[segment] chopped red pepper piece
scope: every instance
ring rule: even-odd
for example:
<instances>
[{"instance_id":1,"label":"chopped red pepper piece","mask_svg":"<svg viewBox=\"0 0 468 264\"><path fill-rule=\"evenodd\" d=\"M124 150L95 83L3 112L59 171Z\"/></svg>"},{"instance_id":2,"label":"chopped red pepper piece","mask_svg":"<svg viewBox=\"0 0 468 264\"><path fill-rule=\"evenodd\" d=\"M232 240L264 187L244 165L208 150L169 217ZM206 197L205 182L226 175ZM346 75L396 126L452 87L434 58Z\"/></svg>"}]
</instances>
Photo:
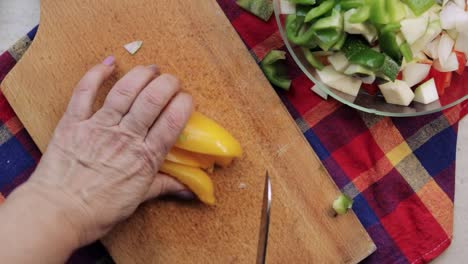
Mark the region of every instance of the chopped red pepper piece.
<instances>
[{"instance_id":1,"label":"chopped red pepper piece","mask_svg":"<svg viewBox=\"0 0 468 264\"><path fill-rule=\"evenodd\" d=\"M444 95L445 91L446 88L450 87L452 78L452 72L440 72L435 69L432 67L430 70L429 74L427 79L434 78L434 79L439 96L440 96Z\"/></svg>"},{"instance_id":2,"label":"chopped red pepper piece","mask_svg":"<svg viewBox=\"0 0 468 264\"><path fill-rule=\"evenodd\" d=\"M361 86L361 88L365 90L369 95L375 96L377 93L379 89L377 85L373 84L366 84L364 82Z\"/></svg>"},{"instance_id":3,"label":"chopped red pepper piece","mask_svg":"<svg viewBox=\"0 0 468 264\"><path fill-rule=\"evenodd\" d=\"M400 71L397 76L396 79L399 80L403 80L402 71Z\"/></svg>"},{"instance_id":4,"label":"chopped red pepper piece","mask_svg":"<svg viewBox=\"0 0 468 264\"><path fill-rule=\"evenodd\" d=\"M461 52L455 51L459 65L459 67L457 71L456 72L460 75L462 75L464 71L466 63L467 62L465 54Z\"/></svg>"}]
</instances>

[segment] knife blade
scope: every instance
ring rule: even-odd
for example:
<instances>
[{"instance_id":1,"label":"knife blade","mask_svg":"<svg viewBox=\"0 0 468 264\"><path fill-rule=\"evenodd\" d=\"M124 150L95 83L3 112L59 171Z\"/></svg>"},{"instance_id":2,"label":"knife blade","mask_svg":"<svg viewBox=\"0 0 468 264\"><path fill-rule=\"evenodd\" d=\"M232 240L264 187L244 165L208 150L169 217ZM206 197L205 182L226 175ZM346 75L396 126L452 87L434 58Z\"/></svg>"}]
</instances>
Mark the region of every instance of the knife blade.
<instances>
[{"instance_id":1,"label":"knife blade","mask_svg":"<svg viewBox=\"0 0 468 264\"><path fill-rule=\"evenodd\" d=\"M263 198L261 215L260 224L260 228L258 245L257 252L257 259L256 264L263 264L265 263L267 247L268 238L269 230L270 215L271 201L272 194L271 189L271 184L269 175L267 170L265 177L265 184Z\"/></svg>"}]
</instances>

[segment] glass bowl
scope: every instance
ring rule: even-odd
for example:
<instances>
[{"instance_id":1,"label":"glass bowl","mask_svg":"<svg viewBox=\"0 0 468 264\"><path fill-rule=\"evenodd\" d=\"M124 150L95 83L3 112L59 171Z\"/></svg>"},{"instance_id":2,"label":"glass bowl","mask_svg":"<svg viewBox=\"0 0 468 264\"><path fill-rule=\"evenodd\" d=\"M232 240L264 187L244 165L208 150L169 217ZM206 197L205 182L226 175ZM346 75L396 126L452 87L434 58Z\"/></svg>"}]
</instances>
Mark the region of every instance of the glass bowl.
<instances>
[{"instance_id":1,"label":"glass bowl","mask_svg":"<svg viewBox=\"0 0 468 264\"><path fill-rule=\"evenodd\" d=\"M426 105L421 103L413 102L408 106L403 106L385 103L386 102L381 94L373 95L368 94L365 90L361 89L356 97L343 93L324 84L320 81L314 68L308 63L299 47L289 42L285 32L285 15L281 14L280 5L280 0L273 0L275 17L277 22L280 33L287 48L294 60L300 68L315 85L325 93L339 101L356 109L366 112L384 116L405 117L424 115L440 111L456 105L468 99L468 66L462 76L454 73L452 79L451 87L446 88L444 96L440 96L438 101Z\"/></svg>"}]
</instances>

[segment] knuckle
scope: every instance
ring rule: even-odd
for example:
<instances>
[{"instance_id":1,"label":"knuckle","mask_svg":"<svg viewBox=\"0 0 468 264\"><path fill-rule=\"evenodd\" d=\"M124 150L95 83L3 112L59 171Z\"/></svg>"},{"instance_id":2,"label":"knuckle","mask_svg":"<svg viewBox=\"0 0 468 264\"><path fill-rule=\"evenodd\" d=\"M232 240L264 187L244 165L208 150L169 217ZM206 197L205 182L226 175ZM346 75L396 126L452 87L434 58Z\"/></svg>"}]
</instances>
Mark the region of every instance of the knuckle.
<instances>
[{"instance_id":1,"label":"knuckle","mask_svg":"<svg viewBox=\"0 0 468 264\"><path fill-rule=\"evenodd\" d=\"M120 87L119 87L116 89L115 90L116 95L120 97L127 98L125 99L130 99L134 97L134 93L130 88L129 90L129 85L126 85L125 83Z\"/></svg>"},{"instance_id":2,"label":"knuckle","mask_svg":"<svg viewBox=\"0 0 468 264\"><path fill-rule=\"evenodd\" d=\"M138 65L136 66L131 70L134 71L144 71L146 67L142 65Z\"/></svg>"},{"instance_id":3,"label":"knuckle","mask_svg":"<svg viewBox=\"0 0 468 264\"><path fill-rule=\"evenodd\" d=\"M158 78L162 84L163 85L174 87L177 89L180 87L180 83L179 79L178 79L174 76L170 74L165 73L158 77Z\"/></svg>"},{"instance_id":4,"label":"knuckle","mask_svg":"<svg viewBox=\"0 0 468 264\"><path fill-rule=\"evenodd\" d=\"M81 79L75 88L75 92L80 93L86 93L92 90L92 83L96 82L93 80L99 79L98 73L94 72L96 71L91 70Z\"/></svg>"},{"instance_id":5,"label":"knuckle","mask_svg":"<svg viewBox=\"0 0 468 264\"><path fill-rule=\"evenodd\" d=\"M134 113L129 113L130 117L129 120L130 126L129 124L128 129L138 134L147 133L148 127L148 126L152 124L148 124L144 121L142 121L137 115L136 117Z\"/></svg>"},{"instance_id":6,"label":"knuckle","mask_svg":"<svg viewBox=\"0 0 468 264\"><path fill-rule=\"evenodd\" d=\"M101 108L96 114L99 119L104 120L114 120L118 119L118 118L120 114L113 109L109 108Z\"/></svg>"},{"instance_id":7,"label":"knuckle","mask_svg":"<svg viewBox=\"0 0 468 264\"><path fill-rule=\"evenodd\" d=\"M154 141L151 145L153 145L152 147L148 149L150 159L152 164L156 166L156 165L160 164L164 161L167 154L172 146L167 143L163 140L159 139Z\"/></svg>"},{"instance_id":8,"label":"knuckle","mask_svg":"<svg viewBox=\"0 0 468 264\"><path fill-rule=\"evenodd\" d=\"M167 127L169 131L178 133L183 129L184 119L185 119L184 115L185 114L180 111L172 110L168 110L165 116L165 120Z\"/></svg>"},{"instance_id":9,"label":"knuckle","mask_svg":"<svg viewBox=\"0 0 468 264\"><path fill-rule=\"evenodd\" d=\"M154 73L151 69L146 66L141 65L137 65L139 66L134 67L132 71L134 73L140 75L153 75Z\"/></svg>"},{"instance_id":10,"label":"knuckle","mask_svg":"<svg viewBox=\"0 0 468 264\"><path fill-rule=\"evenodd\" d=\"M144 95L144 99L147 104L152 108L158 109L162 109L165 107L166 103L162 97L155 94L154 93L146 92Z\"/></svg>"}]
</instances>

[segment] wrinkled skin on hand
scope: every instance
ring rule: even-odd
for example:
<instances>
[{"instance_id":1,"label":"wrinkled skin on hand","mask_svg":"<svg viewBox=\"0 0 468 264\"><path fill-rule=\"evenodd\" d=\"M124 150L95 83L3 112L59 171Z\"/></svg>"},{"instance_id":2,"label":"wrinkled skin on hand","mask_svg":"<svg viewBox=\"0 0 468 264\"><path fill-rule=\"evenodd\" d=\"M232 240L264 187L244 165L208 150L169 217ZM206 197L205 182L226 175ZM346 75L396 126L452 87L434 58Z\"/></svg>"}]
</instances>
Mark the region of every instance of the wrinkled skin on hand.
<instances>
[{"instance_id":1,"label":"wrinkled skin on hand","mask_svg":"<svg viewBox=\"0 0 468 264\"><path fill-rule=\"evenodd\" d=\"M79 245L85 245L100 238L118 222L130 216L142 202L168 193L187 192L183 185L166 175L158 173L159 167L185 125L192 111L192 101L190 95L180 92L180 82L174 77L167 74L160 75L156 66L139 66L133 69L117 82L109 93L102 108L93 113L92 109L98 89L114 70L114 59L110 57L89 71L78 84L74 91L66 112L60 121L37 169L24 187L38 193L55 208L60 208L60 213L75 232Z\"/></svg>"}]
</instances>

